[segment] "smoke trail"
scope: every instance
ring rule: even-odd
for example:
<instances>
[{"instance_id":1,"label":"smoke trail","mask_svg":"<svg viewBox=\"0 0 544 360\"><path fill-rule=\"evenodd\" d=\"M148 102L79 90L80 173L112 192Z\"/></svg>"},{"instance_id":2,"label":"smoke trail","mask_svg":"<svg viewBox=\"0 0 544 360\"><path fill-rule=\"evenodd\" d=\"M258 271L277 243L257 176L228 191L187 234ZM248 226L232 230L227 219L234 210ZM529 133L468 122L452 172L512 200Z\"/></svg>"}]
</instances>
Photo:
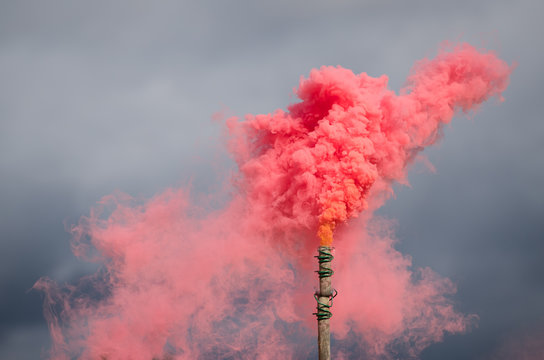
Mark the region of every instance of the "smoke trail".
<instances>
[{"instance_id":1,"label":"smoke trail","mask_svg":"<svg viewBox=\"0 0 544 360\"><path fill-rule=\"evenodd\" d=\"M302 101L269 115L247 115L245 119L228 118L229 148L239 165L230 201L221 209L209 212L191 202L186 190L168 190L143 204L125 195L108 196L73 229L75 254L85 258L91 249L96 252L94 260L103 263L103 270L73 287L59 288L46 279L35 284L46 293L45 311L54 343L50 356L55 359L142 359L163 358L186 359L302 359L311 357L314 342L312 332L313 253L320 237L322 244L330 244L335 231L336 263L335 284L342 292L336 301L332 328L335 344L332 356L351 358L389 356L414 356L430 343L441 340L445 332L463 332L474 318L456 313L447 296L455 292L454 286L428 269L412 270L410 259L394 249L392 233L371 215L390 196L392 182L405 181L406 169L420 151L440 138L442 125L448 123L456 112L474 110L480 103L505 91L511 68L493 54L465 45L441 50L435 59L419 61L408 78L408 85L398 95L387 89L387 76L375 78L339 67L315 68L295 92Z\"/></svg>"}]
</instances>

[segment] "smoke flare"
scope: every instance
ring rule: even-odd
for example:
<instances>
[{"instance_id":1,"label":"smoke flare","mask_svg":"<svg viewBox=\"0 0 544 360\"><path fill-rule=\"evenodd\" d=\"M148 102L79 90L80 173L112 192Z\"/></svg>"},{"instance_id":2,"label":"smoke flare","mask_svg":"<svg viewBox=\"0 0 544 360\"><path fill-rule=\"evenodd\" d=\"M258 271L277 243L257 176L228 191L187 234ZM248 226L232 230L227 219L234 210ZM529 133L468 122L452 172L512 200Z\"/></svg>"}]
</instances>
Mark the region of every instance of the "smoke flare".
<instances>
[{"instance_id":1,"label":"smoke flare","mask_svg":"<svg viewBox=\"0 0 544 360\"><path fill-rule=\"evenodd\" d=\"M464 332L474 319L456 312L448 297L455 291L453 284L427 269L412 270L410 258L397 252L388 225L371 215L392 192L392 183L406 181L406 168L421 150L439 140L443 124L448 124L456 112L473 110L493 95L502 99L512 68L493 54L464 44L441 49L435 59L417 62L399 96L387 88L387 76L375 78L339 67L324 67L312 70L308 79L302 79L296 93L301 101L270 114L227 119L229 148L239 167L229 202L223 208L208 212L193 203L185 189L170 189L143 203L124 195L106 196L93 211L73 228L75 254L87 260L90 248L98 254L91 260L103 263L103 270L73 286L61 288L44 278L34 286L46 292L45 312L53 338L52 359L151 359L155 357L180 359L241 358L269 359L310 358L314 347L311 291L314 284L313 254L317 245L330 246L336 232L335 285L342 292L336 300L332 331L337 345L332 357L414 356L431 343L442 339L444 332Z\"/></svg>"}]
</instances>

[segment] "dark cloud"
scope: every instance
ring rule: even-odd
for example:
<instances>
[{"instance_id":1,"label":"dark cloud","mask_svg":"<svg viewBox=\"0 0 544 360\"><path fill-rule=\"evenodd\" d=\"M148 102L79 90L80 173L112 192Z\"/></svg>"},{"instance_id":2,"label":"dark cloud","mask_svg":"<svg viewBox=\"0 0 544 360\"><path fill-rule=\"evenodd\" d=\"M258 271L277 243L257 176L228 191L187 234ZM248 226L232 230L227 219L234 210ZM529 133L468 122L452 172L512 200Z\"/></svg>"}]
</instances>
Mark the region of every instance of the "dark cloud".
<instances>
[{"instance_id":1,"label":"dark cloud","mask_svg":"<svg viewBox=\"0 0 544 360\"><path fill-rule=\"evenodd\" d=\"M443 144L426 152L438 171L433 175L417 166L410 178L413 188L398 188L397 196L379 213L398 220L399 248L412 255L417 266L429 266L454 280L459 290L455 300L461 311L480 314L480 327L466 335L448 337L444 343L433 345L421 356L425 359L482 359L500 348L509 329L544 321L542 305L544 298L543 266L539 256L543 253L544 177L540 89L543 79L544 50L540 40L542 3L527 1L432 2L346 1L317 1L310 8L305 1L284 1L264 3L167 1L155 6L143 1L46 2L19 1L0 4L0 292L0 358L36 359L47 342L39 294L27 291L40 276L49 276L61 282L72 280L93 269L72 257L64 224L75 223L100 197L118 189L136 195L149 196L163 188L191 182L202 192L217 183L216 170L231 166L218 143L220 128L209 119L213 113L226 107L235 114L268 112L295 100L289 92L312 67L337 64L374 75L389 74L391 87L399 89L415 59L432 55L439 41L461 39L496 49L506 60L519 62L503 104L485 104L472 120L458 119L446 129Z\"/></svg>"}]
</instances>

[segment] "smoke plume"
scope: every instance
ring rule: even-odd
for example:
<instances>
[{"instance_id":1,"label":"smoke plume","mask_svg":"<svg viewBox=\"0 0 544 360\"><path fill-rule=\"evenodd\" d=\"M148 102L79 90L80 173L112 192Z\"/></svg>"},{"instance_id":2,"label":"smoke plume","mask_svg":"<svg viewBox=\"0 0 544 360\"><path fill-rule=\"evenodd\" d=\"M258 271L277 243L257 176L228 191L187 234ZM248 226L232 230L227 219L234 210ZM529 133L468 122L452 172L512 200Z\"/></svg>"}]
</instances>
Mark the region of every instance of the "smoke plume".
<instances>
[{"instance_id":1,"label":"smoke plume","mask_svg":"<svg viewBox=\"0 0 544 360\"><path fill-rule=\"evenodd\" d=\"M229 201L210 212L208 204L194 203L187 189L170 189L144 202L122 194L107 196L73 228L75 255L102 264L102 270L74 285L61 287L44 278L35 285L46 294L45 311L53 341L51 359L302 359L315 357L313 293L316 285L314 252L317 246L335 243L334 286L341 293L335 300L331 322L334 358L379 358L416 356L424 347L443 338L444 334L467 331L475 317L456 313L449 297L455 292L454 284L427 269L412 269L410 258L395 250L395 240L388 223L371 215L392 193L392 184L406 181L406 170L419 152L442 137L442 128L456 113L472 111L490 97L502 98L512 68L493 54L464 44L441 49L435 59L417 62L399 96L387 88L387 76L375 78L339 67L324 67L312 70L308 78L302 79L296 93L300 102L269 114L227 119L228 147L239 168L230 180Z\"/></svg>"}]
</instances>

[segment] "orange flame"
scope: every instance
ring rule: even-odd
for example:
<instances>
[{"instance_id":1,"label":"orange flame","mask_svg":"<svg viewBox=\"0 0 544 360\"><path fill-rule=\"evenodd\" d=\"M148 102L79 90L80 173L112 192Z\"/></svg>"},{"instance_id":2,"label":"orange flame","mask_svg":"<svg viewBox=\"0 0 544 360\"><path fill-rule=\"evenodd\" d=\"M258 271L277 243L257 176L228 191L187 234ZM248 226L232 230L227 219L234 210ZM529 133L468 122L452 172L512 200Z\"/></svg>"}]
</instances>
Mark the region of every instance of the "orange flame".
<instances>
[{"instance_id":1,"label":"orange flame","mask_svg":"<svg viewBox=\"0 0 544 360\"><path fill-rule=\"evenodd\" d=\"M324 246L331 247L333 240L333 233L336 226L337 222L345 219L346 215L346 206L343 202L337 201L333 201L328 204L327 208L323 211L319 219L319 227L317 233L320 240L320 246Z\"/></svg>"},{"instance_id":2,"label":"orange flame","mask_svg":"<svg viewBox=\"0 0 544 360\"><path fill-rule=\"evenodd\" d=\"M320 224L318 231L318 236L320 239L320 246L324 246L329 247L332 245L333 239L333 232L335 227L335 223L333 222L325 222Z\"/></svg>"}]
</instances>

